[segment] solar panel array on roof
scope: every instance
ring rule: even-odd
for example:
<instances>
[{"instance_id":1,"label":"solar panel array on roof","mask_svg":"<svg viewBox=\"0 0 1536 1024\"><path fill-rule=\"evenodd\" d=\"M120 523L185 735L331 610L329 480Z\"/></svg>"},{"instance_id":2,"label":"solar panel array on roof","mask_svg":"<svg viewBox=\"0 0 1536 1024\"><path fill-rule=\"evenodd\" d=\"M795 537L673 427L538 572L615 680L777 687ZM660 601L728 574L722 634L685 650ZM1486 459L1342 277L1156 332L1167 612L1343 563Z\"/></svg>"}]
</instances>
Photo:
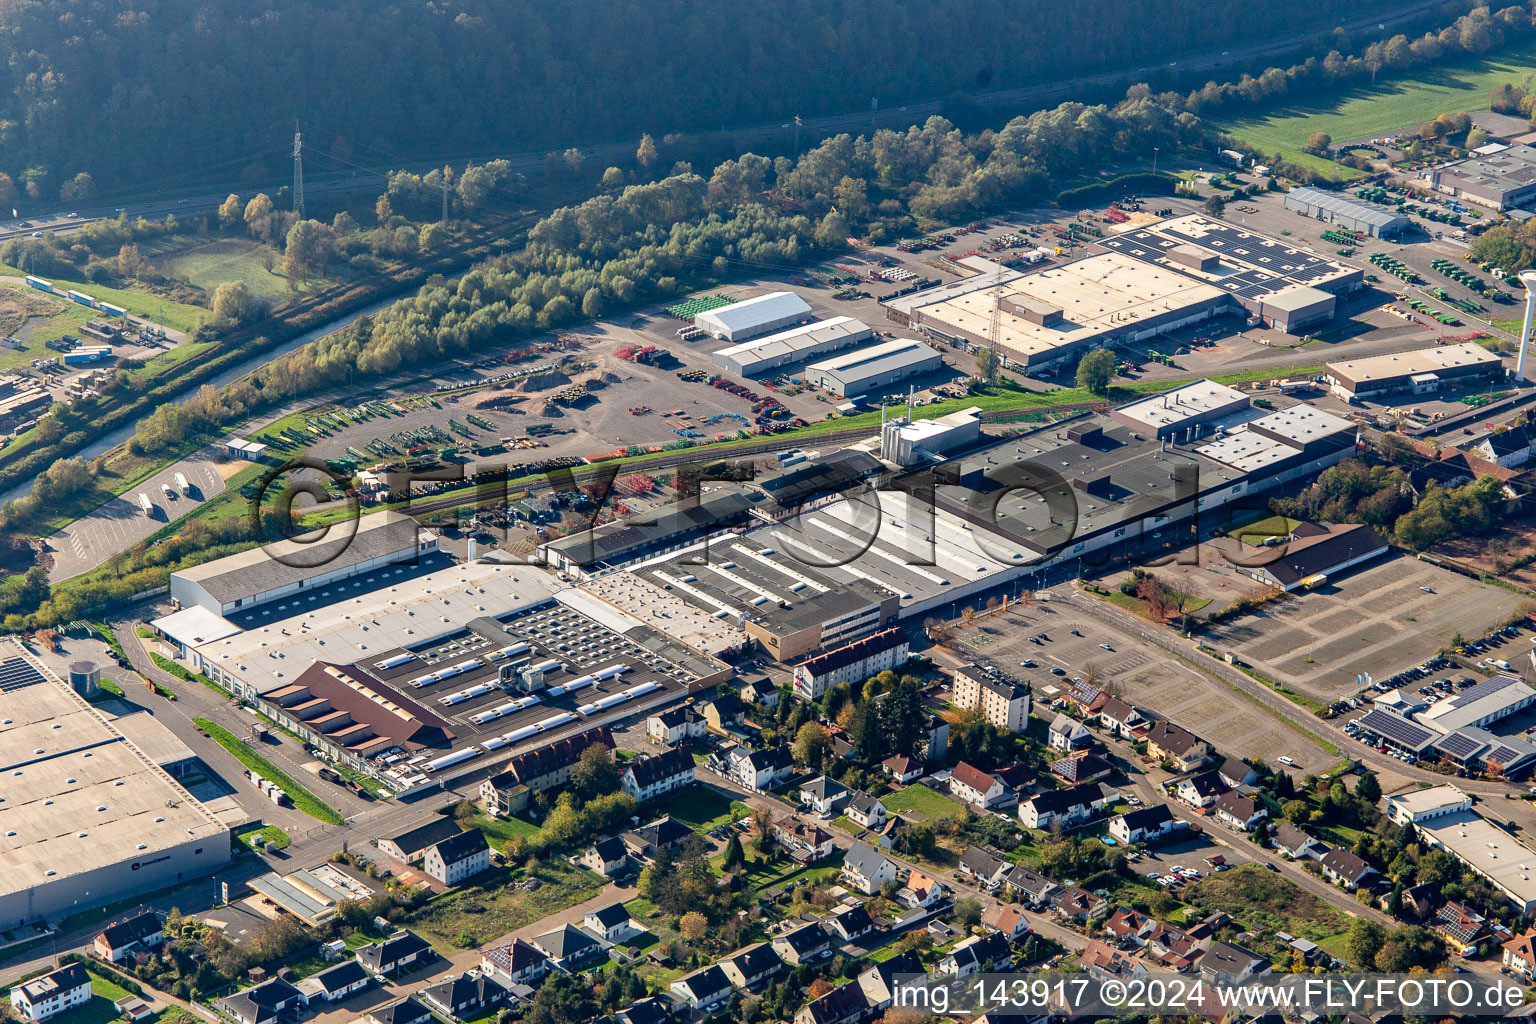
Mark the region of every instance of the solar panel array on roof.
<instances>
[{"instance_id":1,"label":"solar panel array on roof","mask_svg":"<svg viewBox=\"0 0 1536 1024\"><path fill-rule=\"evenodd\" d=\"M1437 737L1436 733L1389 712L1374 709L1358 720L1360 727L1381 736L1406 749L1419 750L1428 746Z\"/></svg>"},{"instance_id":2,"label":"solar panel array on roof","mask_svg":"<svg viewBox=\"0 0 1536 1024\"><path fill-rule=\"evenodd\" d=\"M1486 743L1461 732L1456 732L1443 737L1437 744L1438 749L1459 760L1464 760L1485 747Z\"/></svg>"},{"instance_id":3,"label":"solar panel array on roof","mask_svg":"<svg viewBox=\"0 0 1536 1024\"><path fill-rule=\"evenodd\" d=\"M0 662L0 692L10 692L45 681L43 675L23 658L11 658Z\"/></svg>"}]
</instances>

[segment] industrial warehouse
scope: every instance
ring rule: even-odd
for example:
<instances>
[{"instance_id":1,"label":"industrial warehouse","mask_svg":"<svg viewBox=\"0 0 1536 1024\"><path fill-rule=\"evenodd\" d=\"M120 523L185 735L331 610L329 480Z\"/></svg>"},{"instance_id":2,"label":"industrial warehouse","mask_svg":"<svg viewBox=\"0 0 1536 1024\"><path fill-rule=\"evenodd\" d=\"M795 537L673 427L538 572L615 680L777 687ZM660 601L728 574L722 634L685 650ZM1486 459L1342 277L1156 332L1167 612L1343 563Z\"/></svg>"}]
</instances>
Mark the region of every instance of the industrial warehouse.
<instances>
[{"instance_id":1,"label":"industrial warehouse","mask_svg":"<svg viewBox=\"0 0 1536 1024\"><path fill-rule=\"evenodd\" d=\"M735 343L776 331L801 322L812 316L811 308L797 295L791 292L777 291L753 297L698 314L694 321L694 325L714 337Z\"/></svg>"},{"instance_id":2,"label":"industrial warehouse","mask_svg":"<svg viewBox=\"0 0 1536 1024\"><path fill-rule=\"evenodd\" d=\"M1146 339L1220 314L1241 313L1287 333L1301 333L1334 318L1338 296L1363 286L1363 271L1202 216L1186 215L1098 240L1099 253L1029 275L1000 270L901 297L889 303L887 317L944 341L975 349L996 342L1007 363L1033 373L1071 366L1090 348Z\"/></svg>"},{"instance_id":3,"label":"industrial warehouse","mask_svg":"<svg viewBox=\"0 0 1536 1024\"><path fill-rule=\"evenodd\" d=\"M1308 187L1295 187L1286 194L1284 201L1285 209L1368 236L1387 239L1396 237L1411 226L1411 220L1406 216L1360 200Z\"/></svg>"},{"instance_id":4,"label":"industrial warehouse","mask_svg":"<svg viewBox=\"0 0 1536 1024\"><path fill-rule=\"evenodd\" d=\"M873 339L874 334L870 327L857 319L844 316L806 324L751 341L731 346L713 353L711 360L715 365L728 372L747 377L758 376L783 367L799 365L823 355L860 345Z\"/></svg>"},{"instance_id":5,"label":"industrial warehouse","mask_svg":"<svg viewBox=\"0 0 1536 1024\"><path fill-rule=\"evenodd\" d=\"M0 794L0 925L10 928L41 918L56 919L86 908L210 874L230 861L229 829L108 720L14 642L0 646L0 768L6 780Z\"/></svg>"},{"instance_id":6,"label":"industrial warehouse","mask_svg":"<svg viewBox=\"0 0 1536 1024\"><path fill-rule=\"evenodd\" d=\"M807 366L805 373L806 383L825 389L840 397L860 397L918 375L935 371L942 367L942 358L933 348L919 341L908 339L899 339L867 347Z\"/></svg>"},{"instance_id":7,"label":"industrial warehouse","mask_svg":"<svg viewBox=\"0 0 1536 1024\"><path fill-rule=\"evenodd\" d=\"M912 460L886 463L912 466L938 482L932 507L905 492L898 481L871 491L856 473L843 483L847 497L825 501L782 522L710 540L708 558L692 547L592 581L586 589L631 617L653 623L694 645L722 652L755 643L778 660L803 657L858 639L901 619L920 617L1053 565L1079 560L1093 565L1159 545L1195 513L1211 516L1236 501L1254 502L1274 486L1310 477L1354 451L1354 425L1334 415L1303 405L1268 413L1252 408L1246 396L1233 403L1210 381L1195 386L1210 401L1173 404L1155 430L1133 429L1105 415L1093 414L976 448L978 420L974 410L949 422L890 420L883 429L882 455L903 454ZM1213 409L1228 413L1221 426L1207 419Z\"/></svg>"},{"instance_id":8,"label":"industrial warehouse","mask_svg":"<svg viewBox=\"0 0 1536 1024\"><path fill-rule=\"evenodd\" d=\"M1374 400L1392 394L1432 395L1444 390L1487 383L1503 376L1504 368L1500 356L1476 343L1468 342L1388 355L1373 356L1327 363L1325 379L1334 393L1348 400Z\"/></svg>"},{"instance_id":9,"label":"industrial warehouse","mask_svg":"<svg viewBox=\"0 0 1536 1024\"><path fill-rule=\"evenodd\" d=\"M1484 152L1423 171L1421 176L1435 189L1445 194L1497 211L1526 207L1536 195L1536 147L1525 145L1512 145L1490 153Z\"/></svg>"},{"instance_id":10,"label":"industrial warehouse","mask_svg":"<svg viewBox=\"0 0 1536 1024\"><path fill-rule=\"evenodd\" d=\"M294 583L306 598L283 604L290 617L239 627L197 607L155 621L154 627L178 643L191 664L326 754L329 759L375 777L397 794L443 784L459 772L482 768L491 754L634 714L689 689L715 684L726 670L722 664L532 567L481 559L414 576L400 566L385 572L401 574L362 591L333 584L329 591L300 577ZM240 576L255 569L213 562L201 567L241 590ZM215 628L220 621L226 628L199 643L178 630Z\"/></svg>"}]
</instances>

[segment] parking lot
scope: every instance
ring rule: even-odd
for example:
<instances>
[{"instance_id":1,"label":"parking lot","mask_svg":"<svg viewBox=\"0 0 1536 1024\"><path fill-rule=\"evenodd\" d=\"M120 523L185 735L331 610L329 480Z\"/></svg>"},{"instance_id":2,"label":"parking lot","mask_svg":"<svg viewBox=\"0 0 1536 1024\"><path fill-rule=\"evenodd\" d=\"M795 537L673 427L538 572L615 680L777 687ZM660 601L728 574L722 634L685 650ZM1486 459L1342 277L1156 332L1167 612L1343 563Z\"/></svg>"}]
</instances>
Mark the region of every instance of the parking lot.
<instances>
[{"instance_id":1,"label":"parking lot","mask_svg":"<svg viewBox=\"0 0 1536 1024\"><path fill-rule=\"evenodd\" d=\"M222 493L226 486L221 471L227 471L227 463L221 463L212 448L206 448L179 463L156 474L46 539L45 543L53 559L49 582L58 583L87 572L193 510L198 505ZM184 473L190 485L189 493L183 494L176 488L176 473ZM155 510L147 516L139 504L139 494L148 495Z\"/></svg>"},{"instance_id":2,"label":"parking lot","mask_svg":"<svg viewBox=\"0 0 1536 1024\"><path fill-rule=\"evenodd\" d=\"M1211 740L1223 754L1256 758L1274 765L1280 756L1291 756L1300 771L1324 772L1338 760L1305 734L1237 695L1228 685L1149 644L1065 604L1043 604L982 620L976 628L961 633L957 648L992 660L1033 683L1039 715L1047 715L1051 701L1071 688L1073 678L1095 677L1096 684L1132 704L1149 709ZM1043 632L1048 638L1036 643L1031 639Z\"/></svg>"},{"instance_id":3,"label":"parking lot","mask_svg":"<svg viewBox=\"0 0 1536 1024\"><path fill-rule=\"evenodd\" d=\"M1405 555L1394 554L1343 575L1309 592L1299 592L1234 620L1211 627L1208 642L1221 652L1231 651L1269 677L1323 702L1355 692L1357 676L1366 673L1379 680L1429 659L1458 634L1471 639L1506 621L1524 599L1518 594L1478 582Z\"/></svg>"}]
</instances>

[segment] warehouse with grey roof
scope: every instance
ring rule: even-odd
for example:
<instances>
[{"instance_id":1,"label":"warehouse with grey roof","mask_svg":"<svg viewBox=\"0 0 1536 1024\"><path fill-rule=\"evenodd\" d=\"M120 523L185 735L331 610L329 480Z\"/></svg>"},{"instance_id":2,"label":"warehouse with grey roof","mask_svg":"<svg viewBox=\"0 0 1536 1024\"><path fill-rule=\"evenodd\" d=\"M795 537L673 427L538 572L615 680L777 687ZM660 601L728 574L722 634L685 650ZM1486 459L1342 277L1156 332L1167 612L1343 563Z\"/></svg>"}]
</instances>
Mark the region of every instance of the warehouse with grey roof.
<instances>
[{"instance_id":1,"label":"warehouse with grey roof","mask_svg":"<svg viewBox=\"0 0 1536 1024\"><path fill-rule=\"evenodd\" d=\"M812 310L806 302L793 292L777 291L750 298L699 314L694 318L694 324L716 338L737 342L756 337L800 323L812 316Z\"/></svg>"},{"instance_id":2,"label":"warehouse with grey roof","mask_svg":"<svg viewBox=\"0 0 1536 1024\"><path fill-rule=\"evenodd\" d=\"M711 361L722 370L741 376L757 376L787 367L800 365L821 356L862 345L874 339L874 333L868 325L852 317L843 316L801 325L763 337L724 348L712 354Z\"/></svg>"},{"instance_id":3,"label":"warehouse with grey roof","mask_svg":"<svg viewBox=\"0 0 1536 1024\"><path fill-rule=\"evenodd\" d=\"M898 339L858 349L806 367L805 380L811 385L823 388L840 397L864 396L912 377L938 370L943 364L939 353L923 342L912 339Z\"/></svg>"},{"instance_id":4,"label":"warehouse with grey roof","mask_svg":"<svg viewBox=\"0 0 1536 1024\"><path fill-rule=\"evenodd\" d=\"M1308 187L1295 187L1285 196L1284 207L1305 216L1372 237L1391 238L1398 236L1413 224L1408 217L1373 204L1335 193Z\"/></svg>"}]
</instances>

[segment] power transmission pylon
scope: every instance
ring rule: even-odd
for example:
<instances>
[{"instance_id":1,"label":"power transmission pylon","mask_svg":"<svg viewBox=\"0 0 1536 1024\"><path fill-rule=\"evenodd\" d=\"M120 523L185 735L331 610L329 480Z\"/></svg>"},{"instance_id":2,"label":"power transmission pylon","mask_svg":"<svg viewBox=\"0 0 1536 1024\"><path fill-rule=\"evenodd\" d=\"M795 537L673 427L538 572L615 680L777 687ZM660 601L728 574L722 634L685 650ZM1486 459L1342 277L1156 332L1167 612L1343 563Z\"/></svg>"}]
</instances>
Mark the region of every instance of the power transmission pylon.
<instances>
[{"instance_id":1,"label":"power transmission pylon","mask_svg":"<svg viewBox=\"0 0 1536 1024\"><path fill-rule=\"evenodd\" d=\"M298 120L296 126L293 149L294 169L293 200L293 208L300 220L304 218L304 190L302 160L302 136L298 128Z\"/></svg>"},{"instance_id":2,"label":"power transmission pylon","mask_svg":"<svg viewBox=\"0 0 1536 1024\"><path fill-rule=\"evenodd\" d=\"M999 374L1000 363L999 346L1000 323L1003 288L1003 272L999 271L994 292L989 329L989 344L990 352L988 364L989 371L987 383L993 383Z\"/></svg>"}]
</instances>

